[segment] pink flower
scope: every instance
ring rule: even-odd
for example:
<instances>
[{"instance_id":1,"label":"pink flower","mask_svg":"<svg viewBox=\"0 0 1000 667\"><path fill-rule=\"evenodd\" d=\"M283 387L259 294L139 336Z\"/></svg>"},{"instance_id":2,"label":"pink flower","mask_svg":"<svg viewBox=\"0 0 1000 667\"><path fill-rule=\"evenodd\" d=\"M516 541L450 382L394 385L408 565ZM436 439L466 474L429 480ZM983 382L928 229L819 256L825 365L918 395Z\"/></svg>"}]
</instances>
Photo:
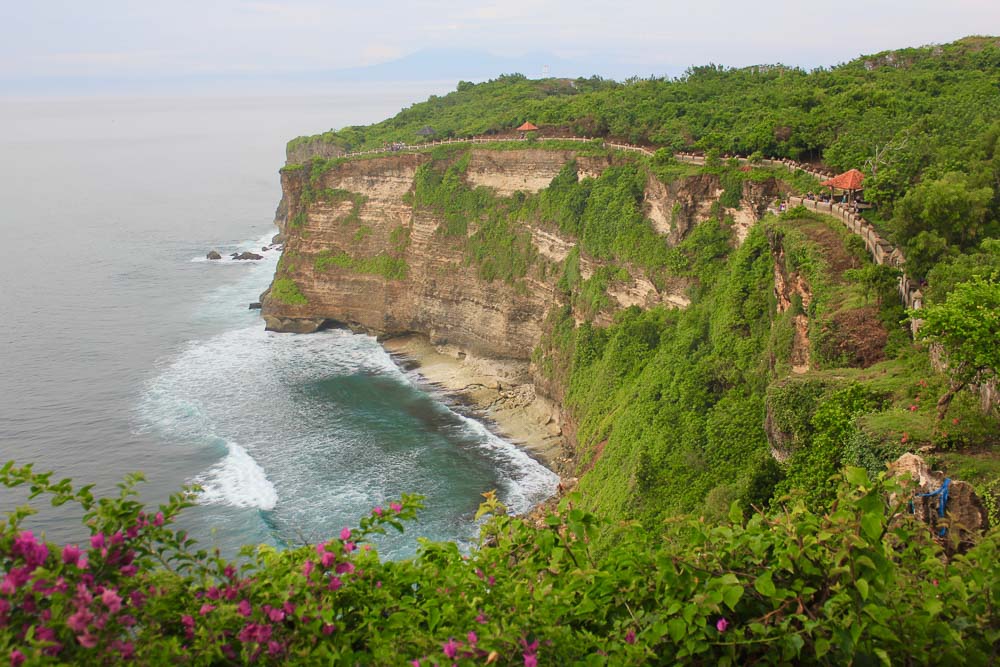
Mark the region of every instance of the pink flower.
<instances>
[{"instance_id":1,"label":"pink flower","mask_svg":"<svg viewBox=\"0 0 1000 667\"><path fill-rule=\"evenodd\" d=\"M24 663L26 659L25 655L18 649L13 649L10 654L10 661L11 667L18 667Z\"/></svg>"},{"instance_id":2,"label":"pink flower","mask_svg":"<svg viewBox=\"0 0 1000 667\"><path fill-rule=\"evenodd\" d=\"M217 608L213 605L208 603L204 603L201 607L199 611L199 616L204 616L215 610Z\"/></svg>"},{"instance_id":3,"label":"pink flower","mask_svg":"<svg viewBox=\"0 0 1000 667\"><path fill-rule=\"evenodd\" d=\"M373 514L377 516L381 517L383 513L383 510L381 506L376 506L373 510Z\"/></svg>"},{"instance_id":4,"label":"pink flower","mask_svg":"<svg viewBox=\"0 0 1000 667\"><path fill-rule=\"evenodd\" d=\"M334 591L338 590L342 585L342 581L337 577L335 576L330 579L328 586L328 590Z\"/></svg>"},{"instance_id":5,"label":"pink flower","mask_svg":"<svg viewBox=\"0 0 1000 667\"><path fill-rule=\"evenodd\" d=\"M114 590L108 589L103 592L101 597L102 601L107 607L110 613L114 614L121 610L121 598Z\"/></svg>"},{"instance_id":6,"label":"pink flower","mask_svg":"<svg viewBox=\"0 0 1000 667\"><path fill-rule=\"evenodd\" d=\"M391 502L390 505L390 509L394 512L399 513L402 509L402 505L396 502Z\"/></svg>"},{"instance_id":7,"label":"pink flower","mask_svg":"<svg viewBox=\"0 0 1000 667\"><path fill-rule=\"evenodd\" d=\"M285 612L283 610L275 608L276 609L272 609L268 612L268 616L271 621L276 623L284 620L285 616Z\"/></svg>"},{"instance_id":8,"label":"pink flower","mask_svg":"<svg viewBox=\"0 0 1000 667\"><path fill-rule=\"evenodd\" d=\"M163 512L157 512L154 518L153 525L156 527L160 527L164 525L165 519Z\"/></svg>"},{"instance_id":9,"label":"pink flower","mask_svg":"<svg viewBox=\"0 0 1000 667\"><path fill-rule=\"evenodd\" d=\"M419 659L415 659L410 662L411 667L421 667L421 664Z\"/></svg>"},{"instance_id":10,"label":"pink flower","mask_svg":"<svg viewBox=\"0 0 1000 667\"><path fill-rule=\"evenodd\" d=\"M344 544L344 548L345 552L349 553L354 551L356 549L356 545L352 542L345 542Z\"/></svg>"},{"instance_id":11,"label":"pink flower","mask_svg":"<svg viewBox=\"0 0 1000 667\"><path fill-rule=\"evenodd\" d=\"M193 637L194 633L195 622L192 616L188 615L182 615L181 620L182 625L185 627L186 634L189 638Z\"/></svg>"},{"instance_id":12,"label":"pink flower","mask_svg":"<svg viewBox=\"0 0 1000 667\"><path fill-rule=\"evenodd\" d=\"M75 545L66 545L63 549L62 556L62 560L64 564L77 566L79 560L82 553L81 549Z\"/></svg>"},{"instance_id":13,"label":"pink flower","mask_svg":"<svg viewBox=\"0 0 1000 667\"><path fill-rule=\"evenodd\" d=\"M724 618L719 618L716 623L716 627L719 632L725 632L729 626L729 621Z\"/></svg>"},{"instance_id":14,"label":"pink flower","mask_svg":"<svg viewBox=\"0 0 1000 667\"><path fill-rule=\"evenodd\" d=\"M484 614L480 613L476 616L475 621L480 624L486 624L487 620Z\"/></svg>"},{"instance_id":15,"label":"pink flower","mask_svg":"<svg viewBox=\"0 0 1000 667\"><path fill-rule=\"evenodd\" d=\"M126 565L119 568L119 572L126 577L132 577L136 575L138 571L137 566L133 565Z\"/></svg>"},{"instance_id":16,"label":"pink flower","mask_svg":"<svg viewBox=\"0 0 1000 667\"><path fill-rule=\"evenodd\" d=\"M269 655L274 656L280 655L283 650L282 644L276 641L269 641L268 644L268 651Z\"/></svg>"},{"instance_id":17,"label":"pink flower","mask_svg":"<svg viewBox=\"0 0 1000 667\"><path fill-rule=\"evenodd\" d=\"M327 635L331 634L336 630L335 625L327 623L324 623L321 629L322 634Z\"/></svg>"},{"instance_id":18,"label":"pink flower","mask_svg":"<svg viewBox=\"0 0 1000 667\"><path fill-rule=\"evenodd\" d=\"M634 644L636 639L636 635L634 629L629 629L625 636L625 642L629 644Z\"/></svg>"},{"instance_id":19,"label":"pink flower","mask_svg":"<svg viewBox=\"0 0 1000 667\"><path fill-rule=\"evenodd\" d=\"M461 645L452 638L449 638L448 642L445 643L442 647L443 652L450 660L456 657L458 647Z\"/></svg>"},{"instance_id":20,"label":"pink flower","mask_svg":"<svg viewBox=\"0 0 1000 667\"><path fill-rule=\"evenodd\" d=\"M102 549L105 545L105 537L103 533L97 533L92 535L90 539L90 544L93 549Z\"/></svg>"},{"instance_id":21,"label":"pink flower","mask_svg":"<svg viewBox=\"0 0 1000 667\"><path fill-rule=\"evenodd\" d=\"M495 586L496 581L495 576L491 575L488 578L488 585L491 587Z\"/></svg>"},{"instance_id":22,"label":"pink flower","mask_svg":"<svg viewBox=\"0 0 1000 667\"><path fill-rule=\"evenodd\" d=\"M97 643L97 637L92 634L88 633L83 633L85 634L78 635L77 639L80 644L86 648L94 648Z\"/></svg>"},{"instance_id":23,"label":"pink flower","mask_svg":"<svg viewBox=\"0 0 1000 667\"><path fill-rule=\"evenodd\" d=\"M474 646L478 641L478 637L474 631L470 631L467 636L467 639L470 644Z\"/></svg>"},{"instance_id":24,"label":"pink flower","mask_svg":"<svg viewBox=\"0 0 1000 667\"><path fill-rule=\"evenodd\" d=\"M336 560L336 555L329 552L325 552L321 558L321 564L323 568L328 569L333 565Z\"/></svg>"},{"instance_id":25,"label":"pink flower","mask_svg":"<svg viewBox=\"0 0 1000 667\"><path fill-rule=\"evenodd\" d=\"M118 651L123 659L130 660L134 654L134 646L132 643L119 640L114 640L111 645L113 649Z\"/></svg>"},{"instance_id":26,"label":"pink flower","mask_svg":"<svg viewBox=\"0 0 1000 667\"><path fill-rule=\"evenodd\" d=\"M68 617L66 623L69 628L75 632L82 633L85 631L93 617L91 613L85 609L79 609L77 612Z\"/></svg>"},{"instance_id":27,"label":"pink flower","mask_svg":"<svg viewBox=\"0 0 1000 667\"><path fill-rule=\"evenodd\" d=\"M43 543L36 539L31 531L23 531L15 538L12 548L12 553L23 557L28 567L32 569L43 564L48 556L48 547Z\"/></svg>"},{"instance_id":28,"label":"pink flower","mask_svg":"<svg viewBox=\"0 0 1000 667\"><path fill-rule=\"evenodd\" d=\"M526 653L523 656L524 663L524 667L537 667L537 657L534 653L530 654Z\"/></svg>"},{"instance_id":29,"label":"pink flower","mask_svg":"<svg viewBox=\"0 0 1000 667\"><path fill-rule=\"evenodd\" d=\"M250 602L246 599L242 599L237 606L237 613L244 617L249 617L252 612L252 608Z\"/></svg>"},{"instance_id":30,"label":"pink flower","mask_svg":"<svg viewBox=\"0 0 1000 667\"><path fill-rule=\"evenodd\" d=\"M337 565L335 571L338 574L351 574L355 571L355 567L353 563L348 562L344 562Z\"/></svg>"},{"instance_id":31,"label":"pink flower","mask_svg":"<svg viewBox=\"0 0 1000 667\"><path fill-rule=\"evenodd\" d=\"M345 541L351 538L351 529L346 527L341 530L340 535L340 539Z\"/></svg>"},{"instance_id":32,"label":"pink flower","mask_svg":"<svg viewBox=\"0 0 1000 667\"><path fill-rule=\"evenodd\" d=\"M376 588L378 589L382 588L382 583L381 581L377 581L375 585Z\"/></svg>"}]
</instances>

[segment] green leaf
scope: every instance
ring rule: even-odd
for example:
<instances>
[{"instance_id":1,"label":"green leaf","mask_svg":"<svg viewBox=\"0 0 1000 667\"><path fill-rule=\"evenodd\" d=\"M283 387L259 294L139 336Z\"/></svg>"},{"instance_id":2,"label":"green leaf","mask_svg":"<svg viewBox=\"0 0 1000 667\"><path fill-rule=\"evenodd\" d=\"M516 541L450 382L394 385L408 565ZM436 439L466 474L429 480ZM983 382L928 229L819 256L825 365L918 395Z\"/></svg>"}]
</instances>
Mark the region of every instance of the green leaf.
<instances>
[{"instance_id":1,"label":"green leaf","mask_svg":"<svg viewBox=\"0 0 1000 667\"><path fill-rule=\"evenodd\" d=\"M736 585L724 588L723 597L724 602L731 610L735 609L736 605L742 597L744 591L742 586Z\"/></svg>"},{"instance_id":2,"label":"green leaf","mask_svg":"<svg viewBox=\"0 0 1000 667\"><path fill-rule=\"evenodd\" d=\"M762 575L758 577L754 583L754 587L758 593L766 597L771 597L775 595L776 589L772 579L772 575L769 570Z\"/></svg>"},{"instance_id":3,"label":"green leaf","mask_svg":"<svg viewBox=\"0 0 1000 667\"><path fill-rule=\"evenodd\" d=\"M924 600L923 609L931 615L934 616L938 615L943 609L943 603L938 598L931 598Z\"/></svg>"},{"instance_id":4,"label":"green leaf","mask_svg":"<svg viewBox=\"0 0 1000 667\"><path fill-rule=\"evenodd\" d=\"M867 486L869 482L867 471L863 468L848 466L845 471L845 477L850 484L854 486Z\"/></svg>"},{"instance_id":5,"label":"green leaf","mask_svg":"<svg viewBox=\"0 0 1000 667\"><path fill-rule=\"evenodd\" d=\"M675 642L679 642L685 635L687 630L687 626L683 619L679 618L673 618L668 621L668 631L672 640Z\"/></svg>"},{"instance_id":6,"label":"green leaf","mask_svg":"<svg viewBox=\"0 0 1000 667\"><path fill-rule=\"evenodd\" d=\"M881 514L867 513L862 516L861 521L862 532L872 541L880 539L882 532L882 523L883 517Z\"/></svg>"},{"instance_id":7,"label":"green leaf","mask_svg":"<svg viewBox=\"0 0 1000 667\"><path fill-rule=\"evenodd\" d=\"M864 579L858 579L855 584L863 600L867 600L869 595L869 586L868 582Z\"/></svg>"}]
</instances>

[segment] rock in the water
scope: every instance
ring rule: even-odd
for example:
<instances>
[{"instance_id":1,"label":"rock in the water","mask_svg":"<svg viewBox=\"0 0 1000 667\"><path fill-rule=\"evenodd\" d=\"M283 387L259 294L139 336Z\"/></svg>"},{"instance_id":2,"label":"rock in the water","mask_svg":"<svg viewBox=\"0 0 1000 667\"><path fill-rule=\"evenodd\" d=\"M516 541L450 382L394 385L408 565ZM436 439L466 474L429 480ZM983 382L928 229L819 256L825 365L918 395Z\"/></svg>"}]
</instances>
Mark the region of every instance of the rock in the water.
<instances>
[{"instance_id":1,"label":"rock in the water","mask_svg":"<svg viewBox=\"0 0 1000 667\"><path fill-rule=\"evenodd\" d=\"M266 246L262 246L261 249L262 252L265 252L269 250L270 249Z\"/></svg>"},{"instance_id":2,"label":"rock in the water","mask_svg":"<svg viewBox=\"0 0 1000 667\"><path fill-rule=\"evenodd\" d=\"M919 520L929 525L936 536L940 536L941 530L956 531L960 547L970 543L969 538L973 533L985 532L989 527L988 514L984 504L975 492L971 484L960 480L950 480L944 518L939 516L941 495L920 495L934 493L942 488L946 475L939 471L932 471L922 457L908 452L888 466L891 476L908 475L911 481L907 483L906 500L912 501L912 513ZM910 502L904 502L905 511L909 511ZM895 504L898 500L891 496L890 503Z\"/></svg>"},{"instance_id":3,"label":"rock in the water","mask_svg":"<svg viewBox=\"0 0 1000 667\"><path fill-rule=\"evenodd\" d=\"M221 254L215 250L211 250L206 256L207 259L212 260L221 260Z\"/></svg>"},{"instance_id":4,"label":"rock in the water","mask_svg":"<svg viewBox=\"0 0 1000 667\"><path fill-rule=\"evenodd\" d=\"M234 259L239 260L258 260L263 259L263 256L249 251L246 251L234 257Z\"/></svg>"},{"instance_id":5,"label":"rock in the water","mask_svg":"<svg viewBox=\"0 0 1000 667\"><path fill-rule=\"evenodd\" d=\"M248 305L250 310L261 309L262 307L262 303L260 302L252 302Z\"/></svg>"}]
</instances>

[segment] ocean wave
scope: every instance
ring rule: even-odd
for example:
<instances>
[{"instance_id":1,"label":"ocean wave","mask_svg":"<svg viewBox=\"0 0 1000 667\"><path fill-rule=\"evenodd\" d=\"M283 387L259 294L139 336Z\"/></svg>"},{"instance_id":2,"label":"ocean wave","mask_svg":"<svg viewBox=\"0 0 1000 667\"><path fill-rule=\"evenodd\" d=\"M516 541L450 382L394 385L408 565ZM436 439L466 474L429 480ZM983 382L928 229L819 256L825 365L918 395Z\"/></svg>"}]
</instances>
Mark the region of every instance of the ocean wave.
<instances>
[{"instance_id":1,"label":"ocean wave","mask_svg":"<svg viewBox=\"0 0 1000 667\"><path fill-rule=\"evenodd\" d=\"M228 453L224 459L193 480L203 488L199 498L204 503L222 503L241 508L251 507L266 511L274 509L278 499L277 491L262 468L244 448L234 443L227 443Z\"/></svg>"},{"instance_id":2,"label":"ocean wave","mask_svg":"<svg viewBox=\"0 0 1000 667\"><path fill-rule=\"evenodd\" d=\"M214 249L221 254L221 259L215 260L208 259L206 254L193 257L189 261L193 263L208 263L222 265L238 265L253 264L262 260L237 260L231 257L231 253L240 253L248 251L261 255L266 259L274 258L281 255L280 246L272 243L272 239L278 230L273 229L256 240L248 240L235 245L221 245Z\"/></svg>"}]
</instances>

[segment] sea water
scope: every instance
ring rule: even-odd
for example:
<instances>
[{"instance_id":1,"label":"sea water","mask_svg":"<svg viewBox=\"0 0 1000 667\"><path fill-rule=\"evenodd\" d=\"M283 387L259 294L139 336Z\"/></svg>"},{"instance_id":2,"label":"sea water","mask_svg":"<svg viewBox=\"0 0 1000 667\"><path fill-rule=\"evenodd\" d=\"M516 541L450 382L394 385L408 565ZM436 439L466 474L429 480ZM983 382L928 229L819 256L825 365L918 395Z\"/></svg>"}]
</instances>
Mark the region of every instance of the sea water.
<instances>
[{"instance_id":1,"label":"sea water","mask_svg":"<svg viewBox=\"0 0 1000 667\"><path fill-rule=\"evenodd\" d=\"M483 492L494 489L514 511L523 511L551 494L557 482L553 473L424 385L417 374L402 370L372 337L335 330L306 335L266 333L258 312L247 309L270 282L280 251L270 247L284 141L293 136L381 118L436 89L361 88L325 97L266 98L12 100L0 107L0 183L3 260L0 264L0 308L6 322L0 344L0 459L31 463L109 493L128 471L144 472L143 499L156 504L187 483L203 487L198 506L187 511L184 523L199 540L232 554L243 543L293 545L323 539L405 492L424 494L427 508L407 534L386 536L377 546L391 558L414 553L416 535L464 542L475 538L474 513ZM78 513L65 509L43 511L33 522L55 540L82 540ZM24 493L0 491L0 510L24 501ZM234 261L228 255L247 249L264 255L260 261ZM205 260L208 249L220 250L224 260Z\"/></svg>"}]
</instances>

